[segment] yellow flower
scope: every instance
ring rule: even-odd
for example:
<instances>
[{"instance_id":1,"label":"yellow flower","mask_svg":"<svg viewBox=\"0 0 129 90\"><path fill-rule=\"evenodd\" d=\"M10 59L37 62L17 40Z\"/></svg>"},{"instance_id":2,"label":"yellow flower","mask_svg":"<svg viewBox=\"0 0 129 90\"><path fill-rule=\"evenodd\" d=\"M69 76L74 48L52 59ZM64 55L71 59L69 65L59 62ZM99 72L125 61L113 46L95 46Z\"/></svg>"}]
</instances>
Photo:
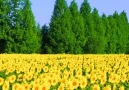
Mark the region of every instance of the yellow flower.
<instances>
[{"instance_id":1,"label":"yellow flower","mask_svg":"<svg viewBox=\"0 0 129 90\"><path fill-rule=\"evenodd\" d=\"M91 74L86 74L86 78L89 79L91 78Z\"/></svg>"},{"instance_id":2,"label":"yellow flower","mask_svg":"<svg viewBox=\"0 0 129 90\"><path fill-rule=\"evenodd\" d=\"M122 86L118 89L121 90L125 90L124 87L125 86Z\"/></svg>"},{"instance_id":3,"label":"yellow flower","mask_svg":"<svg viewBox=\"0 0 129 90\"><path fill-rule=\"evenodd\" d=\"M92 75L90 78L91 83L94 84L95 83L97 79L96 75Z\"/></svg>"},{"instance_id":4,"label":"yellow flower","mask_svg":"<svg viewBox=\"0 0 129 90\"><path fill-rule=\"evenodd\" d=\"M78 81L79 82L77 79L73 78L71 81L73 89L76 89L79 85Z\"/></svg>"},{"instance_id":5,"label":"yellow flower","mask_svg":"<svg viewBox=\"0 0 129 90\"><path fill-rule=\"evenodd\" d=\"M94 85L92 90L100 90L100 86L96 84Z\"/></svg>"},{"instance_id":6,"label":"yellow flower","mask_svg":"<svg viewBox=\"0 0 129 90\"><path fill-rule=\"evenodd\" d=\"M57 77L53 77L52 79L51 77L51 85L55 86L58 82Z\"/></svg>"},{"instance_id":7,"label":"yellow flower","mask_svg":"<svg viewBox=\"0 0 129 90\"><path fill-rule=\"evenodd\" d=\"M73 90L72 84L71 81L67 81L66 85L66 89L69 90Z\"/></svg>"},{"instance_id":8,"label":"yellow flower","mask_svg":"<svg viewBox=\"0 0 129 90\"><path fill-rule=\"evenodd\" d=\"M121 76L121 82L123 82L123 84L126 80L126 75L124 74L122 75Z\"/></svg>"},{"instance_id":9,"label":"yellow flower","mask_svg":"<svg viewBox=\"0 0 129 90\"><path fill-rule=\"evenodd\" d=\"M47 78L48 75L45 73L42 74L41 73L39 77L42 78L40 79Z\"/></svg>"},{"instance_id":10,"label":"yellow flower","mask_svg":"<svg viewBox=\"0 0 129 90\"><path fill-rule=\"evenodd\" d=\"M99 76L100 81L102 79L106 79L106 73L101 73Z\"/></svg>"},{"instance_id":11,"label":"yellow flower","mask_svg":"<svg viewBox=\"0 0 129 90\"><path fill-rule=\"evenodd\" d=\"M30 90L30 85L28 83L24 83L26 84L23 84L24 90Z\"/></svg>"},{"instance_id":12,"label":"yellow flower","mask_svg":"<svg viewBox=\"0 0 129 90\"><path fill-rule=\"evenodd\" d=\"M34 84L32 88L32 90L41 90L41 85L37 84Z\"/></svg>"},{"instance_id":13,"label":"yellow flower","mask_svg":"<svg viewBox=\"0 0 129 90\"><path fill-rule=\"evenodd\" d=\"M60 82L64 84L66 84L67 80L67 78L61 78Z\"/></svg>"},{"instance_id":14,"label":"yellow flower","mask_svg":"<svg viewBox=\"0 0 129 90\"><path fill-rule=\"evenodd\" d=\"M119 76L116 74L112 73L109 78L109 82L114 83L118 83L119 79Z\"/></svg>"},{"instance_id":15,"label":"yellow flower","mask_svg":"<svg viewBox=\"0 0 129 90\"><path fill-rule=\"evenodd\" d=\"M33 73L28 73L27 76L28 77L25 79L30 80L33 78Z\"/></svg>"},{"instance_id":16,"label":"yellow flower","mask_svg":"<svg viewBox=\"0 0 129 90\"><path fill-rule=\"evenodd\" d=\"M4 81L4 80L1 76L0 78L0 86L3 85Z\"/></svg>"},{"instance_id":17,"label":"yellow flower","mask_svg":"<svg viewBox=\"0 0 129 90\"><path fill-rule=\"evenodd\" d=\"M9 81L10 83L14 83L16 79L16 77L17 76L13 75L9 77Z\"/></svg>"},{"instance_id":18,"label":"yellow flower","mask_svg":"<svg viewBox=\"0 0 129 90\"><path fill-rule=\"evenodd\" d=\"M5 82L2 87L2 90L9 90L9 82Z\"/></svg>"},{"instance_id":19,"label":"yellow flower","mask_svg":"<svg viewBox=\"0 0 129 90\"><path fill-rule=\"evenodd\" d=\"M19 85L18 86L16 90L25 90L24 87L25 86Z\"/></svg>"},{"instance_id":20,"label":"yellow flower","mask_svg":"<svg viewBox=\"0 0 129 90\"><path fill-rule=\"evenodd\" d=\"M12 85L12 90L17 90L20 85L19 83L16 83Z\"/></svg>"},{"instance_id":21,"label":"yellow flower","mask_svg":"<svg viewBox=\"0 0 129 90\"><path fill-rule=\"evenodd\" d=\"M42 69L39 65L37 68L37 73L40 73Z\"/></svg>"},{"instance_id":22,"label":"yellow flower","mask_svg":"<svg viewBox=\"0 0 129 90\"><path fill-rule=\"evenodd\" d=\"M104 78L100 80L100 84L103 85L106 83L106 78Z\"/></svg>"},{"instance_id":23,"label":"yellow flower","mask_svg":"<svg viewBox=\"0 0 129 90\"><path fill-rule=\"evenodd\" d=\"M46 82L41 85L41 90L49 90L50 88L50 84Z\"/></svg>"},{"instance_id":24,"label":"yellow flower","mask_svg":"<svg viewBox=\"0 0 129 90\"><path fill-rule=\"evenodd\" d=\"M86 87L87 83L87 79L86 78L81 76L79 80L79 84L82 89L84 89Z\"/></svg>"},{"instance_id":25,"label":"yellow flower","mask_svg":"<svg viewBox=\"0 0 129 90\"><path fill-rule=\"evenodd\" d=\"M49 71L48 66L45 66L43 69L44 72L48 72Z\"/></svg>"},{"instance_id":26,"label":"yellow flower","mask_svg":"<svg viewBox=\"0 0 129 90\"><path fill-rule=\"evenodd\" d=\"M105 86L103 90L111 90L111 86L109 85L106 86L106 88Z\"/></svg>"},{"instance_id":27,"label":"yellow flower","mask_svg":"<svg viewBox=\"0 0 129 90\"><path fill-rule=\"evenodd\" d=\"M65 88L65 86L62 82L58 88L58 90L64 90Z\"/></svg>"},{"instance_id":28,"label":"yellow flower","mask_svg":"<svg viewBox=\"0 0 129 90\"><path fill-rule=\"evenodd\" d=\"M78 69L80 70L76 70L76 76L82 76L82 69Z\"/></svg>"}]
</instances>

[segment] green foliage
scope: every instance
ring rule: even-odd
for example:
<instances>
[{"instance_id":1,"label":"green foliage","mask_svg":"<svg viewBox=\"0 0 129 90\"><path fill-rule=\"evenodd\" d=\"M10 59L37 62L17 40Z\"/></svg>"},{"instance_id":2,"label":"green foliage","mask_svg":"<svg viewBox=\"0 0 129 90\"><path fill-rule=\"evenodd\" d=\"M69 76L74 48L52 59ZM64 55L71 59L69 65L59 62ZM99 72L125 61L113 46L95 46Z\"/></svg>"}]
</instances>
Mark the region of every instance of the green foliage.
<instances>
[{"instance_id":1,"label":"green foliage","mask_svg":"<svg viewBox=\"0 0 129 90\"><path fill-rule=\"evenodd\" d=\"M78 9L77 2L76 4L75 0L73 0L71 3L70 7L69 8L71 12L72 18L71 16L71 21L72 25L71 23L72 31L73 31L75 40L74 43L75 47L74 45L74 52L72 53L78 54L83 53L83 48L86 42L85 32L84 29L85 31L84 26L84 22L83 18L79 12Z\"/></svg>"},{"instance_id":2,"label":"green foliage","mask_svg":"<svg viewBox=\"0 0 129 90\"><path fill-rule=\"evenodd\" d=\"M118 29L119 28L117 32L118 39L117 43L116 47L117 46L116 50L117 48L117 52L115 53L126 53L127 46L128 42L128 34L127 33L129 32L128 25L127 17L125 12L124 11L121 13L120 14L118 17L119 18L115 18L117 19L115 20L117 24Z\"/></svg>"},{"instance_id":3,"label":"green foliage","mask_svg":"<svg viewBox=\"0 0 129 90\"><path fill-rule=\"evenodd\" d=\"M91 41L91 37L92 39L91 34L93 29L94 29L92 16L91 15L91 8L87 0L84 0L82 4L80 9L80 13L82 16L84 20L84 27L85 39L87 40L84 47L83 48L84 53L91 53L91 51L90 47L92 47L92 45L90 45Z\"/></svg>"},{"instance_id":4,"label":"green foliage","mask_svg":"<svg viewBox=\"0 0 129 90\"><path fill-rule=\"evenodd\" d=\"M92 33L93 41L92 39L93 43L90 43L94 46L90 49L94 50L93 49L95 50L90 52L97 54L99 54L106 53L104 52L106 40L105 37L105 30L103 26L102 21L100 17L96 8L95 8L92 13L92 19L94 20L93 25L94 23L94 30L92 30L93 32Z\"/></svg>"},{"instance_id":5,"label":"green foliage","mask_svg":"<svg viewBox=\"0 0 129 90\"><path fill-rule=\"evenodd\" d=\"M117 40L116 30L117 28L116 23L113 17L111 16L109 16L108 19L109 19L109 23L111 28L109 30L110 37L109 38L108 45L108 49L109 53L111 53L115 54L116 50L116 46Z\"/></svg>"},{"instance_id":6,"label":"green foliage","mask_svg":"<svg viewBox=\"0 0 129 90\"><path fill-rule=\"evenodd\" d=\"M51 20L50 27L50 31L48 37L48 42L45 47L45 48L47 51L47 53L73 53L73 45L74 45L73 41L74 37L73 39L73 33L71 29L71 24L70 19L71 21L71 15L66 2L65 0L57 0L55 5L53 14Z\"/></svg>"},{"instance_id":7,"label":"green foliage","mask_svg":"<svg viewBox=\"0 0 129 90\"><path fill-rule=\"evenodd\" d=\"M38 53L40 50L40 39L39 30L36 25L33 14L31 9L31 5L29 0L25 1L27 0L7 0L5 1L0 1L0 6L4 4L6 4L1 8L0 13L0 17L4 17L0 19L0 39L4 40L6 44L5 47L5 49L0 53ZM1 12L2 10L2 14Z\"/></svg>"},{"instance_id":8,"label":"green foliage","mask_svg":"<svg viewBox=\"0 0 129 90\"><path fill-rule=\"evenodd\" d=\"M104 34L106 42L105 44L105 48L104 52L108 54L112 52L109 52L109 48L110 38L110 33L109 32L111 31L108 31L112 29L111 28L109 24L109 21L106 15L104 14L103 13L101 20L102 18L103 27L105 30L105 36Z\"/></svg>"},{"instance_id":9,"label":"green foliage","mask_svg":"<svg viewBox=\"0 0 129 90\"><path fill-rule=\"evenodd\" d=\"M42 41L41 52L45 54L47 53L47 47L46 47L48 42L47 37L48 39L49 27L46 25L45 24L42 28L42 33L41 31L42 35Z\"/></svg>"},{"instance_id":10,"label":"green foliage","mask_svg":"<svg viewBox=\"0 0 129 90\"><path fill-rule=\"evenodd\" d=\"M9 14L10 12L9 13L10 8L9 5L9 1L7 0L2 1L4 0L0 0L0 53L4 53L6 49L7 43L7 37L8 39L7 34L10 29L9 22L8 12Z\"/></svg>"},{"instance_id":11,"label":"green foliage","mask_svg":"<svg viewBox=\"0 0 129 90\"><path fill-rule=\"evenodd\" d=\"M22 12L23 12L23 18L22 16L23 20L22 23L23 21L23 27L22 25L23 29L23 36L24 34L23 41L25 42L22 42L24 48L23 51L25 53L35 53L39 52L40 48L40 43L41 45L40 39L41 39L39 34L37 33L39 33L39 29L37 27L35 22L33 13L32 13L30 1L28 0L27 1L25 0L25 5Z\"/></svg>"}]
</instances>

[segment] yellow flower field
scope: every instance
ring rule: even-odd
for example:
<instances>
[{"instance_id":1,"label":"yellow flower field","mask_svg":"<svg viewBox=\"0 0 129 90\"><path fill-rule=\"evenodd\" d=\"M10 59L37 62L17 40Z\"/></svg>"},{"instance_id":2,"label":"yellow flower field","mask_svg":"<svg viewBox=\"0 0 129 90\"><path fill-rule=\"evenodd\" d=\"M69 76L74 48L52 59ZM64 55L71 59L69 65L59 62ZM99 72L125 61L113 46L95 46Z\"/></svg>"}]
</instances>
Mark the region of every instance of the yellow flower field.
<instances>
[{"instance_id":1,"label":"yellow flower field","mask_svg":"<svg viewBox=\"0 0 129 90\"><path fill-rule=\"evenodd\" d=\"M129 90L129 55L119 54L121 55L71 55L61 54L53 55L27 54L26 55L20 54L1 54L0 57L0 90Z\"/></svg>"}]
</instances>

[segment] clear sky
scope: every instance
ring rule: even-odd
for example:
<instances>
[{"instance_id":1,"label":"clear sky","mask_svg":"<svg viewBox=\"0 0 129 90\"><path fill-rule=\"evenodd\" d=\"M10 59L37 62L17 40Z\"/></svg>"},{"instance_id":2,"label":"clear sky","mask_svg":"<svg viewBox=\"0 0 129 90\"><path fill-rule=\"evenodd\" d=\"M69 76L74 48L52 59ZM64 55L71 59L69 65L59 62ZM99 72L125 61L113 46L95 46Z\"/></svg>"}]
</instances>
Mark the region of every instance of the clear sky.
<instances>
[{"instance_id":1,"label":"clear sky","mask_svg":"<svg viewBox=\"0 0 129 90\"><path fill-rule=\"evenodd\" d=\"M107 15L112 15L116 10L119 13L123 11L124 10L127 14L128 20L129 22L129 0L88 0L89 3L92 9L95 7L99 12L99 13L101 16L103 12L104 13ZM36 22L40 24L42 27L45 23L46 24L48 25L50 21L52 13L54 8L55 0L30 0L32 5L32 10L34 14ZM82 4L83 0L76 0L76 3L77 1L79 8L81 4ZM68 5L70 5L70 2L73 0L66 0Z\"/></svg>"}]
</instances>

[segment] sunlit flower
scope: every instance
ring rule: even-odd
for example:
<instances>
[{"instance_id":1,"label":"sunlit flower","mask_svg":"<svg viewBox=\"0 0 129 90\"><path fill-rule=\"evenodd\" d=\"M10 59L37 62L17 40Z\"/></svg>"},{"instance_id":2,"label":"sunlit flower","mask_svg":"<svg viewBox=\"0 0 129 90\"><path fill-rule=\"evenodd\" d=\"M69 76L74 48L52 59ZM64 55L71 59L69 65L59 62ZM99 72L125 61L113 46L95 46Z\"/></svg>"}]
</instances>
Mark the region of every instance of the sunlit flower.
<instances>
[{"instance_id":1,"label":"sunlit flower","mask_svg":"<svg viewBox=\"0 0 129 90\"><path fill-rule=\"evenodd\" d=\"M82 69L77 70L74 72L76 72L76 76L82 76Z\"/></svg>"},{"instance_id":2,"label":"sunlit flower","mask_svg":"<svg viewBox=\"0 0 129 90\"><path fill-rule=\"evenodd\" d=\"M93 85L95 83L97 79L96 75L91 75L90 80Z\"/></svg>"},{"instance_id":3,"label":"sunlit flower","mask_svg":"<svg viewBox=\"0 0 129 90\"><path fill-rule=\"evenodd\" d=\"M124 87L125 86L122 86L118 89L121 90L125 90Z\"/></svg>"},{"instance_id":4,"label":"sunlit flower","mask_svg":"<svg viewBox=\"0 0 129 90\"><path fill-rule=\"evenodd\" d=\"M48 72L49 70L48 66L45 66L43 69L44 72Z\"/></svg>"},{"instance_id":5,"label":"sunlit flower","mask_svg":"<svg viewBox=\"0 0 129 90\"><path fill-rule=\"evenodd\" d=\"M42 69L39 65L37 68L37 73L40 73Z\"/></svg>"},{"instance_id":6,"label":"sunlit flower","mask_svg":"<svg viewBox=\"0 0 129 90\"><path fill-rule=\"evenodd\" d=\"M65 86L62 82L58 88L58 90L64 90L65 88Z\"/></svg>"},{"instance_id":7,"label":"sunlit flower","mask_svg":"<svg viewBox=\"0 0 129 90\"><path fill-rule=\"evenodd\" d=\"M103 85L106 83L106 78L104 78L100 80L100 84Z\"/></svg>"},{"instance_id":8,"label":"sunlit flower","mask_svg":"<svg viewBox=\"0 0 129 90\"><path fill-rule=\"evenodd\" d=\"M30 90L30 85L28 83L24 83L26 84L23 84L24 90Z\"/></svg>"},{"instance_id":9,"label":"sunlit flower","mask_svg":"<svg viewBox=\"0 0 129 90\"><path fill-rule=\"evenodd\" d=\"M14 83L16 79L16 76L15 75L11 75L9 78L9 82L12 83Z\"/></svg>"},{"instance_id":10,"label":"sunlit flower","mask_svg":"<svg viewBox=\"0 0 129 90\"><path fill-rule=\"evenodd\" d=\"M22 85L18 85L17 89L15 90L25 90L24 86Z\"/></svg>"},{"instance_id":11,"label":"sunlit flower","mask_svg":"<svg viewBox=\"0 0 129 90\"><path fill-rule=\"evenodd\" d=\"M41 90L49 90L51 85L49 83L45 82L46 83L41 84Z\"/></svg>"},{"instance_id":12,"label":"sunlit flower","mask_svg":"<svg viewBox=\"0 0 129 90\"><path fill-rule=\"evenodd\" d=\"M82 76L79 78L79 86L83 89L86 87L87 83L87 78L86 78Z\"/></svg>"},{"instance_id":13,"label":"sunlit flower","mask_svg":"<svg viewBox=\"0 0 129 90\"><path fill-rule=\"evenodd\" d=\"M41 90L42 86L41 88L41 85L37 84L34 84L32 88L32 90Z\"/></svg>"},{"instance_id":14,"label":"sunlit flower","mask_svg":"<svg viewBox=\"0 0 129 90\"><path fill-rule=\"evenodd\" d=\"M60 82L64 84L67 82L67 78L61 78Z\"/></svg>"},{"instance_id":15,"label":"sunlit flower","mask_svg":"<svg viewBox=\"0 0 129 90\"><path fill-rule=\"evenodd\" d=\"M3 87L2 85L2 90L9 90L9 82L4 82Z\"/></svg>"},{"instance_id":16,"label":"sunlit flower","mask_svg":"<svg viewBox=\"0 0 129 90\"><path fill-rule=\"evenodd\" d=\"M95 83L92 90L100 90L100 86L96 84Z\"/></svg>"},{"instance_id":17,"label":"sunlit flower","mask_svg":"<svg viewBox=\"0 0 129 90\"><path fill-rule=\"evenodd\" d=\"M30 79L31 81L33 77L33 73L28 73L26 77L26 78L29 82Z\"/></svg>"},{"instance_id":18,"label":"sunlit flower","mask_svg":"<svg viewBox=\"0 0 129 90\"><path fill-rule=\"evenodd\" d=\"M103 90L111 90L111 86L110 85L106 85L108 86L105 86Z\"/></svg>"},{"instance_id":19,"label":"sunlit flower","mask_svg":"<svg viewBox=\"0 0 129 90\"><path fill-rule=\"evenodd\" d=\"M0 86L3 85L4 81L4 80L1 76L0 78Z\"/></svg>"},{"instance_id":20,"label":"sunlit flower","mask_svg":"<svg viewBox=\"0 0 129 90\"><path fill-rule=\"evenodd\" d=\"M51 85L55 86L58 82L58 81L57 77L53 77L52 79L51 77Z\"/></svg>"},{"instance_id":21,"label":"sunlit flower","mask_svg":"<svg viewBox=\"0 0 129 90\"><path fill-rule=\"evenodd\" d=\"M73 90L72 83L71 81L67 81L66 85L66 89L71 90Z\"/></svg>"},{"instance_id":22,"label":"sunlit flower","mask_svg":"<svg viewBox=\"0 0 129 90\"><path fill-rule=\"evenodd\" d=\"M113 83L117 83L118 82L119 76L116 74L114 74L112 73L109 78L109 82Z\"/></svg>"},{"instance_id":23,"label":"sunlit flower","mask_svg":"<svg viewBox=\"0 0 129 90\"><path fill-rule=\"evenodd\" d=\"M72 80L71 78L71 82L73 89L76 89L79 85L79 81L77 79L73 78Z\"/></svg>"},{"instance_id":24,"label":"sunlit flower","mask_svg":"<svg viewBox=\"0 0 129 90\"><path fill-rule=\"evenodd\" d=\"M12 90L17 90L20 85L19 83L16 83L12 85Z\"/></svg>"},{"instance_id":25,"label":"sunlit flower","mask_svg":"<svg viewBox=\"0 0 129 90\"><path fill-rule=\"evenodd\" d=\"M122 75L121 76L121 82L123 82L123 84L126 80L126 75L124 74Z\"/></svg>"}]
</instances>

